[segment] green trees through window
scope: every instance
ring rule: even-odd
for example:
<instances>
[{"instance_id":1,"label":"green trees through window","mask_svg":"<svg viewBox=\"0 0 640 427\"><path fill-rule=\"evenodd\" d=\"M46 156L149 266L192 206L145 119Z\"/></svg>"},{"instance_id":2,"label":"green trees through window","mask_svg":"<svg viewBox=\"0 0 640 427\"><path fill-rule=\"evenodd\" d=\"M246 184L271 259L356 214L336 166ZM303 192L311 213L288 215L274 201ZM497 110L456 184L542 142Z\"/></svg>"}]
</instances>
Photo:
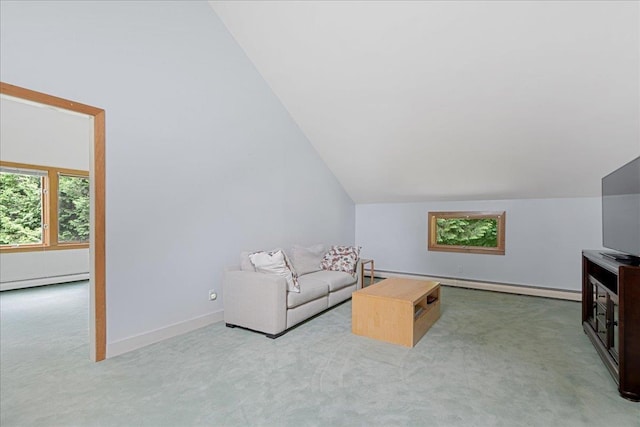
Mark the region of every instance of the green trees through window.
<instances>
[{"instance_id":1,"label":"green trees through window","mask_svg":"<svg viewBox=\"0 0 640 427\"><path fill-rule=\"evenodd\" d=\"M90 186L88 173L83 171L5 162L0 162L0 251L26 251L41 248L62 249L88 245L90 232Z\"/></svg>"},{"instance_id":2,"label":"green trees through window","mask_svg":"<svg viewBox=\"0 0 640 427\"><path fill-rule=\"evenodd\" d=\"M59 175L58 186L58 242L88 242L90 226L89 221L89 210L90 206L89 191L89 180L87 177L63 175Z\"/></svg>"},{"instance_id":3,"label":"green trees through window","mask_svg":"<svg viewBox=\"0 0 640 427\"><path fill-rule=\"evenodd\" d=\"M493 247L497 246L498 224L498 220L493 218L473 219L445 218L439 218L436 220L437 234L437 244L465 246Z\"/></svg>"},{"instance_id":4,"label":"green trees through window","mask_svg":"<svg viewBox=\"0 0 640 427\"><path fill-rule=\"evenodd\" d=\"M505 251L505 224L506 216L505 212L429 212L428 223L428 250L435 251L498 254L503 255Z\"/></svg>"},{"instance_id":5,"label":"green trees through window","mask_svg":"<svg viewBox=\"0 0 640 427\"><path fill-rule=\"evenodd\" d=\"M43 177L31 175L6 172L0 172L0 245L8 245L42 243L43 239L42 229L43 223L43 210L42 201Z\"/></svg>"}]
</instances>

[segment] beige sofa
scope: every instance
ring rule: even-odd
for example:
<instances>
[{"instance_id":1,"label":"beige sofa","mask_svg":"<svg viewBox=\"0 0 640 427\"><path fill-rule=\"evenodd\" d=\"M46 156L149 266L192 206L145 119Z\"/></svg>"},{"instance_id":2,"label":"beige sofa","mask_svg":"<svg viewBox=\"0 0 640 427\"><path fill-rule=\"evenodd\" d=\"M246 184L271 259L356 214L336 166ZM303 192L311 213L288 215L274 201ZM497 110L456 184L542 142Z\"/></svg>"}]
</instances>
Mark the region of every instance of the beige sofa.
<instances>
[{"instance_id":1,"label":"beige sofa","mask_svg":"<svg viewBox=\"0 0 640 427\"><path fill-rule=\"evenodd\" d=\"M341 271L331 271L320 269L299 268L298 280L300 292L293 292L288 290L286 278L280 276L258 272L239 266L226 268L224 276L223 292L224 302L224 319L227 327L240 327L263 333L269 338L276 338L302 322L350 298L353 292L362 287L360 274L351 274ZM355 272L360 272L360 262L358 259ZM292 257L293 265L296 266L296 258ZM302 265L300 259L297 265Z\"/></svg>"}]
</instances>

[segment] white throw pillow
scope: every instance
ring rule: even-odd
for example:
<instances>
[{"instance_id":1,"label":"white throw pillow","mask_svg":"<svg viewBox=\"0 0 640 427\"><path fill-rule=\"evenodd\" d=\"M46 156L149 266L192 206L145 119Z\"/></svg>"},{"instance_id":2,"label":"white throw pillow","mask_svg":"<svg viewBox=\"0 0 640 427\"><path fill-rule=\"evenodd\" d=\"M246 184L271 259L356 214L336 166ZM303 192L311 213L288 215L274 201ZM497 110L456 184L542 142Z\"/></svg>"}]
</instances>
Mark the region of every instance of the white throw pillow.
<instances>
[{"instance_id":1,"label":"white throw pillow","mask_svg":"<svg viewBox=\"0 0 640 427\"><path fill-rule=\"evenodd\" d=\"M271 251L261 251L250 254L249 257L257 272L260 272L268 274L274 274L286 278L288 291L296 292L300 292L300 288L297 279L297 275L286 255L282 250L278 249Z\"/></svg>"},{"instance_id":2,"label":"white throw pillow","mask_svg":"<svg viewBox=\"0 0 640 427\"><path fill-rule=\"evenodd\" d=\"M321 264L323 257L326 252L326 247L322 244L318 244L310 247L305 247L294 245L292 248L292 255L291 259L296 272L299 276L306 274L322 270Z\"/></svg>"}]
</instances>

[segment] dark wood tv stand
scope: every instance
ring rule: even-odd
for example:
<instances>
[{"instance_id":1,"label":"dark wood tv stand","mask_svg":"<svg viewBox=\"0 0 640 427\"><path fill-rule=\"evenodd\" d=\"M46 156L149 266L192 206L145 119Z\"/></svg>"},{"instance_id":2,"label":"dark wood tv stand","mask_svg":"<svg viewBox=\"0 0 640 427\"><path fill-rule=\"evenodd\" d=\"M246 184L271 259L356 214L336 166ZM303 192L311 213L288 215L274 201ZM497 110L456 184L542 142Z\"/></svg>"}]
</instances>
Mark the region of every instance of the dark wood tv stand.
<instances>
[{"instance_id":1,"label":"dark wood tv stand","mask_svg":"<svg viewBox=\"0 0 640 427\"><path fill-rule=\"evenodd\" d=\"M602 255L600 251L586 250L582 252L582 323L585 332L592 342L601 358L618 385L620 395L629 400L640 401L640 267L621 263Z\"/></svg>"}]
</instances>

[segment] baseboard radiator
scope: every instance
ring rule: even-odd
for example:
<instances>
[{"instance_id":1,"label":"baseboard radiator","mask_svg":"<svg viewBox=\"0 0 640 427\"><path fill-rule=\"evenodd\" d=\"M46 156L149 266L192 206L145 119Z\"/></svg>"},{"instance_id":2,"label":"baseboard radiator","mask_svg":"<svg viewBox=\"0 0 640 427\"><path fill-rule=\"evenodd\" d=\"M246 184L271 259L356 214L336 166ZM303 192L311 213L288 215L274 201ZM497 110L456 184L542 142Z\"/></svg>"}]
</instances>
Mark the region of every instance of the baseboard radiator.
<instances>
[{"instance_id":1,"label":"baseboard radiator","mask_svg":"<svg viewBox=\"0 0 640 427\"><path fill-rule=\"evenodd\" d=\"M510 284L475 281L470 280L444 277L438 277L415 274L411 274L389 271L385 271L375 270L375 277L386 278L395 277L439 281L442 285L449 286L491 291L541 297L575 301L581 301L582 297L581 291L571 291L529 286Z\"/></svg>"},{"instance_id":2,"label":"baseboard radiator","mask_svg":"<svg viewBox=\"0 0 640 427\"><path fill-rule=\"evenodd\" d=\"M17 289L33 287L47 285L71 282L78 281L89 280L89 274L87 271L86 273L82 273L66 275L54 276L45 277L14 281L2 282L0 284L0 291L12 290Z\"/></svg>"}]
</instances>

